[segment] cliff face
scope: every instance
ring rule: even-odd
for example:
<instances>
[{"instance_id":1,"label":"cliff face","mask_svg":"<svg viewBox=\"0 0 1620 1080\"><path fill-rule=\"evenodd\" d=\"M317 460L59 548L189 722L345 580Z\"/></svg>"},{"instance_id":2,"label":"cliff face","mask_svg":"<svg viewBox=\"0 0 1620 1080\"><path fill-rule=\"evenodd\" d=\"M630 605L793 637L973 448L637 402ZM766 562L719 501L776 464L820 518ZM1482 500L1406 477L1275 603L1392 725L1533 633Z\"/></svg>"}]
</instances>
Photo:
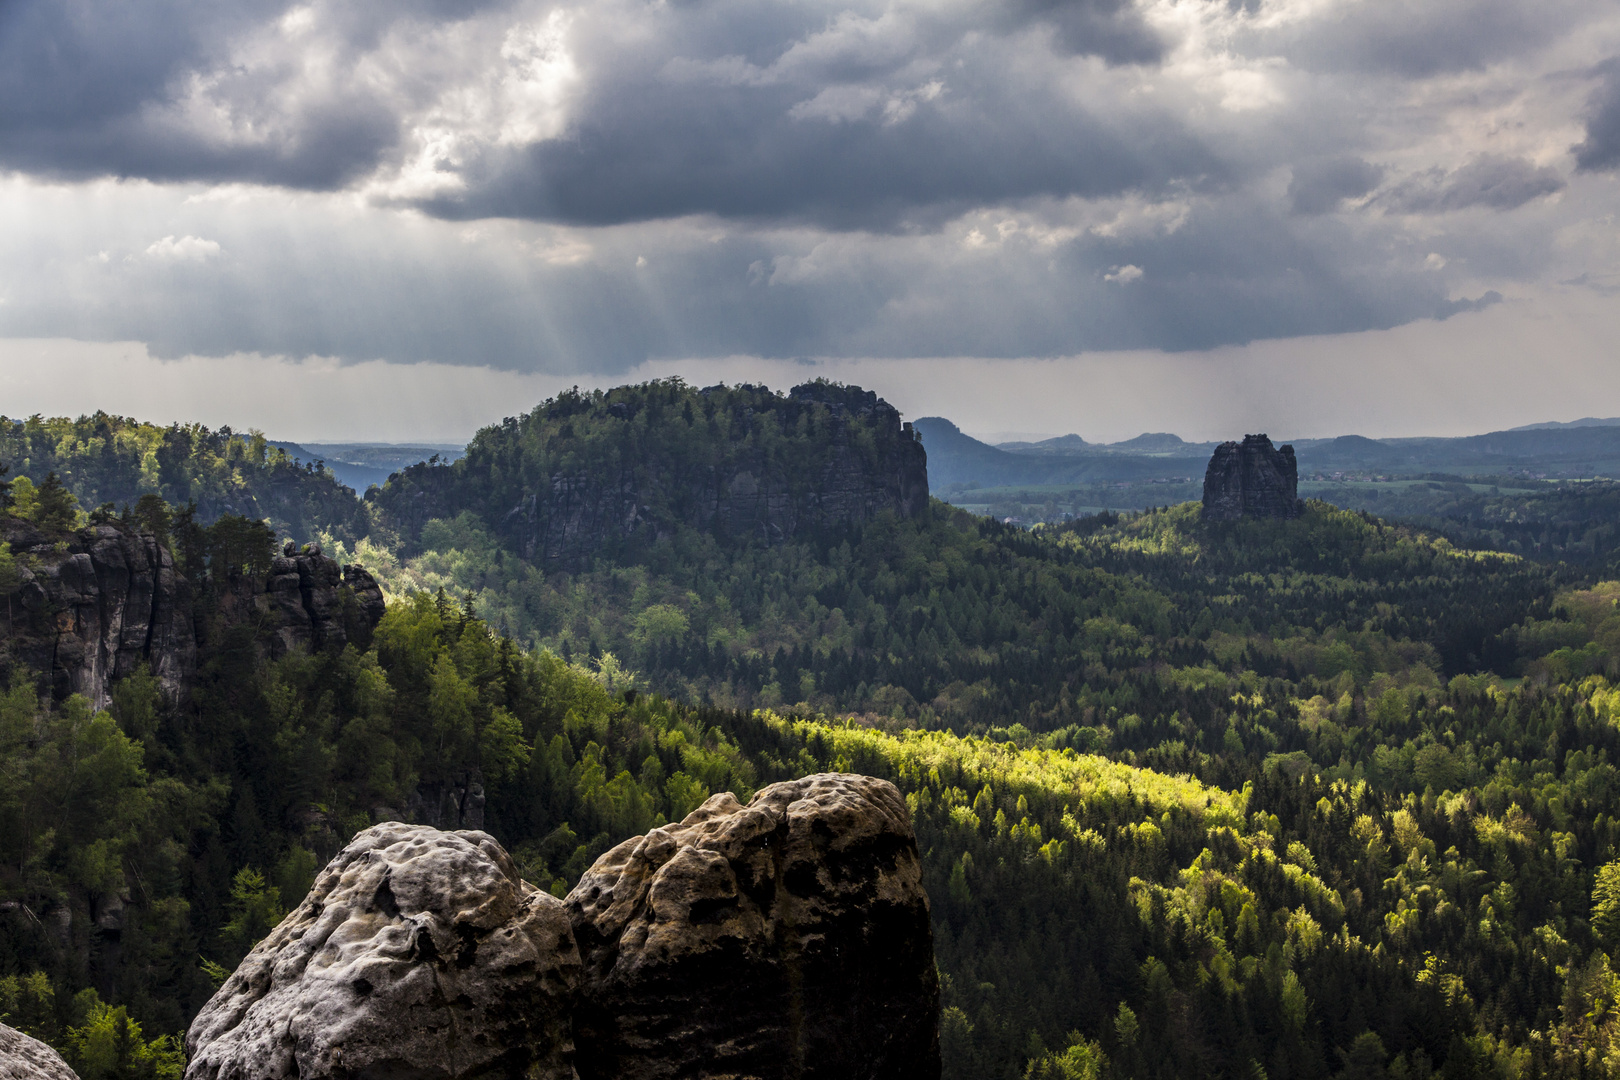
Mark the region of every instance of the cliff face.
<instances>
[{"instance_id":1,"label":"cliff face","mask_svg":"<svg viewBox=\"0 0 1620 1080\"><path fill-rule=\"evenodd\" d=\"M828 774L766 787L745 807L729 793L715 796L681 822L625 842L601 858L563 902L522 882L505 852L488 835L387 822L364 831L323 870L307 898L253 951L199 1014L187 1035L188 1080L457 1080L501 1076L548 1080L738 1080L939 1080L938 983L916 844L905 802L893 785L869 777Z\"/></svg>"},{"instance_id":2,"label":"cliff face","mask_svg":"<svg viewBox=\"0 0 1620 1080\"><path fill-rule=\"evenodd\" d=\"M1297 463L1292 445L1274 448L1266 434L1246 435L1242 443L1228 441L1217 447L1207 467L1203 492L1203 516L1209 520L1236 520L1243 517L1271 519L1291 519L1301 516L1304 506L1297 494Z\"/></svg>"},{"instance_id":3,"label":"cliff face","mask_svg":"<svg viewBox=\"0 0 1620 1080\"><path fill-rule=\"evenodd\" d=\"M108 705L112 685L144 663L171 697L181 695L196 669L198 648L212 628L252 619L264 632L267 651L277 656L300 644L317 648L353 640L364 647L383 610L383 597L374 580L360 566L340 567L316 548L278 558L268 576L234 575L212 596L199 598L165 546L125 525L95 525L57 541L24 522L9 522L3 538L10 543L20 581L4 599L7 649L14 660L45 676L55 697L81 693L98 709Z\"/></svg>"},{"instance_id":4,"label":"cliff face","mask_svg":"<svg viewBox=\"0 0 1620 1080\"><path fill-rule=\"evenodd\" d=\"M664 384L622 388L596 398L557 399L524 418L480 433L463 459L450 466L415 466L372 496L405 531L415 534L427 520L472 509L524 556L544 568L583 569L594 557L624 554L664 539L682 525L725 537L777 542L820 530L858 525L888 511L908 518L924 513L928 502L926 455L910 425L901 423L898 411L869 391L820 383L797 387L785 397L756 386L699 390Z\"/></svg>"}]
</instances>

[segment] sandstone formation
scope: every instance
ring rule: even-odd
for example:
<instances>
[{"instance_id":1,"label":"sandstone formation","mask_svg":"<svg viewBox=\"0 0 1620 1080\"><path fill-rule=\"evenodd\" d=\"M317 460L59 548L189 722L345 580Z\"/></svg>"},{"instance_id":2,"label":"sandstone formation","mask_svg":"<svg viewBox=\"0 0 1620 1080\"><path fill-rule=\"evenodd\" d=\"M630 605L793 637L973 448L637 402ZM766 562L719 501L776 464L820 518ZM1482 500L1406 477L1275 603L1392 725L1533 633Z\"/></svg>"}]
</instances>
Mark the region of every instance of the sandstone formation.
<instances>
[{"instance_id":1,"label":"sandstone formation","mask_svg":"<svg viewBox=\"0 0 1620 1080\"><path fill-rule=\"evenodd\" d=\"M278 657L300 646L317 650L330 646L339 648L351 640L360 648L369 647L371 631L380 620L386 606L381 590L371 575L358 565L342 566L323 553L319 544L306 544L301 549L289 542L264 576L244 576L233 580L226 596L226 608L236 618L252 615L271 631L271 656Z\"/></svg>"},{"instance_id":2,"label":"sandstone formation","mask_svg":"<svg viewBox=\"0 0 1620 1080\"><path fill-rule=\"evenodd\" d=\"M46 1044L4 1024L0 1024L0 1080L78 1080L77 1075L67 1065L56 1051Z\"/></svg>"},{"instance_id":3,"label":"sandstone formation","mask_svg":"<svg viewBox=\"0 0 1620 1080\"><path fill-rule=\"evenodd\" d=\"M1224 442L1216 448L1206 471L1203 492L1203 517L1209 520L1236 520L1243 517L1271 519L1293 519L1303 514L1304 506L1297 494L1297 465L1292 445L1274 448L1266 434L1246 435L1241 444L1234 441Z\"/></svg>"},{"instance_id":4,"label":"sandstone formation","mask_svg":"<svg viewBox=\"0 0 1620 1080\"><path fill-rule=\"evenodd\" d=\"M600 858L563 902L520 881L510 859L488 835L389 822L364 831L322 872L307 898L253 951L199 1014L187 1035L188 1080L447 1080L463 1077L736 1080L937 1080L940 1074L939 993L917 847L905 801L890 783L868 777L830 773L766 787L744 807L730 793L714 796L683 821L625 842Z\"/></svg>"},{"instance_id":5,"label":"sandstone formation","mask_svg":"<svg viewBox=\"0 0 1620 1080\"><path fill-rule=\"evenodd\" d=\"M440 1080L486 1076L548 1080L574 1077L568 1015L580 967L564 903L522 881L504 850L483 832L446 832L391 821L363 831L321 873L307 898L244 961L198 1015L187 1034L188 1080Z\"/></svg>"},{"instance_id":6,"label":"sandstone formation","mask_svg":"<svg viewBox=\"0 0 1620 1080\"><path fill-rule=\"evenodd\" d=\"M884 780L830 773L766 787L744 807L730 793L715 795L683 821L621 844L598 860L566 899L585 970L574 1023L582 1080L722 1077L935 1080L940 1074L937 986L927 899L908 809L898 790Z\"/></svg>"},{"instance_id":7,"label":"sandstone formation","mask_svg":"<svg viewBox=\"0 0 1620 1080\"><path fill-rule=\"evenodd\" d=\"M191 585L177 572L170 552L152 537L110 525L100 525L75 532L64 546L24 522L10 523L6 532L21 580L6 599L7 633L24 662L35 671L49 674L55 694L82 693L98 708L106 706L111 685L144 662L170 693L177 693L195 670L196 652Z\"/></svg>"},{"instance_id":8,"label":"sandstone formation","mask_svg":"<svg viewBox=\"0 0 1620 1080\"><path fill-rule=\"evenodd\" d=\"M100 524L75 532L62 542L21 521L10 521L4 535L16 560L18 581L3 597L5 632L15 659L47 677L54 696L83 693L97 709L108 705L112 684L145 663L171 696L180 695L195 671L199 642L211 629L204 609L216 612L223 625L249 620L264 630L267 650L277 657L295 646L338 647L350 639L365 648L383 611L383 597L376 582L361 566L340 567L313 545L277 558L268 575L234 575L206 597L198 597L164 545L126 525Z\"/></svg>"},{"instance_id":9,"label":"sandstone formation","mask_svg":"<svg viewBox=\"0 0 1620 1080\"><path fill-rule=\"evenodd\" d=\"M540 420L524 435L503 430L474 441L466 458L448 466L417 465L391 478L388 487L367 493L403 531L415 535L427 521L473 510L528 559L547 569L579 570L596 558L664 540L680 525L724 536L777 542L821 530L859 525L885 512L912 518L926 511L929 495L926 454L910 424L873 392L816 382L796 388L784 397L756 387L688 392L701 406L706 400L725 417L711 429L697 410L647 419L626 401L604 406L593 417L594 441L587 452L572 420ZM511 459L530 443L545 445L548 462L537 481L521 487L502 478L519 475ZM801 453L771 453L760 429L807 433Z\"/></svg>"}]
</instances>

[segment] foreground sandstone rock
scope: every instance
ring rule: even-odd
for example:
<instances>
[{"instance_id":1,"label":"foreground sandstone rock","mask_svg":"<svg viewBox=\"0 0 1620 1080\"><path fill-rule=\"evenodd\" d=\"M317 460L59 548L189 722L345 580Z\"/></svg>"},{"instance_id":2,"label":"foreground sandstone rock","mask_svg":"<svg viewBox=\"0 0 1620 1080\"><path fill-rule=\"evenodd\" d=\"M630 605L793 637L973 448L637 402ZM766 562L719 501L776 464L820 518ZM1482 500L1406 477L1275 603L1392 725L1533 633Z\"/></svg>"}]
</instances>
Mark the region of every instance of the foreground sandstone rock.
<instances>
[{"instance_id":1,"label":"foreground sandstone rock","mask_svg":"<svg viewBox=\"0 0 1620 1080\"><path fill-rule=\"evenodd\" d=\"M1242 443L1227 441L1216 448L1207 467L1203 491L1203 518L1211 520L1235 520L1245 517L1269 519L1293 519L1303 514L1304 506L1297 494L1297 463L1292 445L1275 448L1267 435L1246 435Z\"/></svg>"},{"instance_id":2,"label":"foreground sandstone rock","mask_svg":"<svg viewBox=\"0 0 1620 1080\"><path fill-rule=\"evenodd\" d=\"M55 1050L46 1044L8 1026L0 1023L0 1080L79 1080Z\"/></svg>"},{"instance_id":3,"label":"foreground sandstone rock","mask_svg":"<svg viewBox=\"0 0 1620 1080\"><path fill-rule=\"evenodd\" d=\"M744 807L729 793L714 796L680 823L625 842L600 858L567 899L585 970L574 1021L581 1078L743 1077L774 1078L937 1078L940 1072L937 987L927 900L908 808L892 784L869 777L831 773L766 787Z\"/></svg>"},{"instance_id":4,"label":"foreground sandstone rock","mask_svg":"<svg viewBox=\"0 0 1620 1080\"><path fill-rule=\"evenodd\" d=\"M908 808L892 784L864 776L827 774L766 787L744 807L730 793L714 796L682 822L627 841L603 855L564 902L521 882L505 852L487 835L388 822L364 831L322 872L310 894L247 958L195 1020L187 1036L188 1080L453 1080L476 1077L761 1080L938 1080L938 989L927 902Z\"/></svg>"},{"instance_id":5,"label":"foreground sandstone rock","mask_svg":"<svg viewBox=\"0 0 1620 1080\"><path fill-rule=\"evenodd\" d=\"M563 903L520 880L509 857L491 837L479 832L448 832L391 822L366 829L327 866L302 904L259 944L198 1015L187 1034L188 1080L277 1080L364 1077L368 1080L507 1076L543 1080L574 1077L568 1012L578 975L578 956Z\"/></svg>"}]
</instances>

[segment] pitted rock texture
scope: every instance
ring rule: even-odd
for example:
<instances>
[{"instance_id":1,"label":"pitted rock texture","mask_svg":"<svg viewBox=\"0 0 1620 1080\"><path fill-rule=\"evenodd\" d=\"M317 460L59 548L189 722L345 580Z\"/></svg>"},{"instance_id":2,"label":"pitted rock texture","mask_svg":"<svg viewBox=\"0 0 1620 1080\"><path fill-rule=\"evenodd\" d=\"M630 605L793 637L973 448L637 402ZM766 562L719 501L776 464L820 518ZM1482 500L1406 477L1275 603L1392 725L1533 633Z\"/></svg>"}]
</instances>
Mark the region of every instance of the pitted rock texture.
<instances>
[{"instance_id":1,"label":"pitted rock texture","mask_svg":"<svg viewBox=\"0 0 1620 1080\"><path fill-rule=\"evenodd\" d=\"M937 986L927 899L908 809L900 793L888 782L858 775L826 774L766 787L744 807L729 793L714 796L683 821L621 844L600 858L566 899L585 969L574 1024L582 1079L722 1078L937 1079L940 1075Z\"/></svg>"},{"instance_id":2,"label":"pitted rock texture","mask_svg":"<svg viewBox=\"0 0 1620 1080\"><path fill-rule=\"evenodd\" d=\"M0 1080L78 1080L77 1076L54 1049L46 1044L4 1024L0 1024Z\"/></svg>"},{"instance_id":3,"label":"pitted rock texture","mask_svg":"<svg viewBox=\"0 0 1620 1080\"><path fill-rule=\"evenodd\" d=\"M263 630L265 650L277 658L297 646L341 648L347 641L365 649L385 607L381 589L360 565L341 567L314 546L276 559L268 575L237 575L201 597L177 567L168 547L124 524L97 524L60 538L47 536L27 522L7 521L3 537L17 558L19 581L10 594L0 594L4 631L13 658L48 678L54 697L83 693L96 709L108 706L112 684L145 664L172 698L181 696L195 673L199 646L209 632L246 620ZM218 620L203 617L212 609Z\"/></svg>"},{"instance_id":4,"label":"pitted rock texture","mask_svg":"<svg viewBox=\"0 0 1620 1080\"><path fill-rule=\"evenodd\" d=\"M1297 463L1292 445L1274 448L1266 434L1246 435L1242 443L1228 441L1217 446L1207 468L1203 491L1203 517L1209 520L1236 520L1240 518L1291 519L1303 514L1304 506L1297 494Z\"/></svg>"},{"instance_id":5,"label":"pitted rock texture","mask_svg":"<svg viewBox=\"0 0 1620 1080\"><path fill-rule=\"evenodd\" d=\"M483 832L446 832L391 821L363 831L322 872L307 898L249 955L198 1015L187 1034L188 1080L445 1080L485 1076L551 1080L574 1079L569 1017L580 964L564 903L524 882L500 845Z\"/></svg>"}]
</instances>

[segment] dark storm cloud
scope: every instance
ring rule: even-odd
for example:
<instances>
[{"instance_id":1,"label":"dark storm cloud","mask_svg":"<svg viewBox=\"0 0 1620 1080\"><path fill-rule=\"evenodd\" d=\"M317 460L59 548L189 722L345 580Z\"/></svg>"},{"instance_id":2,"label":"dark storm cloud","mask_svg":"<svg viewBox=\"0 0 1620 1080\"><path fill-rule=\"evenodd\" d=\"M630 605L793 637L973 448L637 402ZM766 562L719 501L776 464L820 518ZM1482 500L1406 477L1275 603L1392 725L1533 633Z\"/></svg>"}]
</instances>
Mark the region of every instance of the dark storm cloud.
<instances>
[{"instance_id":1,"label":"dark storm cloud","mask_svg":"<svg viewBox=\"0 0 1620 1080\"><path fill-rule=\"evenodd\" d=\"M481 364L517 370L623 372L654 356L1054 356L1120 348L1198 349L1261 339L1382 328L1470 309L1451 294L1445 274L1424 268L1425 247L1393 257L1374 219L1280 215L1262 202L1226 196L1168 214L1143 214L1108 230L1074 229L1055 239L1037 217L982 214L932 233L900 235L734 232L716 237L700 224L653 224L595 234L598 246L575 261L548 262L542 245L524 260L491 258L493 240L464 241L440 225L396 235L381 212L364 228L348 227L336 210L294 214L270 230L223 204L200 204L183 211L189 236L206 238L214 253L192 241L193 258L161 257L138 241L109 258L65 263L44 247L29 272L4 281L9 302L0 306L0 335L141 341L163 357L249 352ZM532 226L508 226L519 237Z\"/></svg>"},{"instance_id":2,"label":"dark storm cloud","mask_svg":"<svg viewBox=\"0 0 1620 1080\"><path fill-rule=\"evenodd\" d=\"M1165 117L1128 117L1132 131L1071 105L1036 78L1021 85L993 67L1020 53L1040 64L1050 55L1092 55L1116 65L1158 61L1163 46L1129 0L1006 0L945 19L923 14L901 27L881 16L846 49L820 41L851 13L833 5L758 5L729 0L701 0L657 10L630 5L606 15L582 8L576 53L583 81L567 134L526 148L475 137L461 155L465 194L422 201L428 211L456 217L515 214L570 221L613 222L696 212L891 225L908 216L1036 193L1088 195L1202 180L1220 167L1190 134ZM0 165L44 175L250 182L317 190L344 187L407 154L404 125L412 111L432 101L434 72L408 72L392 81L347 76L393 27L450 25L490 7L475 3L319 4L318 39L305 46L278 36L276 26L292 5L159 0L150 6L17 0L0 6ZM678 77L670 65L751 64L754 77L742 86ZM646 21L652 42L592 24ZM323 72L305 71L304 52L318 48L330 57ZM845 105L819 117L813 107L824 90ZM1051 46L1030 58L1031 34ZM864 116L847 103L865 99L872 105Z\"/></svg>"},{"instance_id":3,"label":"dark storm cloud","mask_svg":"<svg viewBox=\"0 0 1620 1080\"><path fill-rule=\"evenodd\" d=\"M397 140L399 119L387 98L345 86L343 92L308 96L274 117L264 107L287 77L286 65L250 72L230 65L230 44L282 16L290 4L160 0L147 4L13 0L0 6L0 166L57 177L114 175L159 180L236 180L317 189L335 189L373 168L380 154ZM215 121L239 127L234 137L200 130L182 114L187 96L205 82ZM352 18L345 29L359 42L376 29L376 19ZM434 15L447 5L417 4L395 9Z\"/></svg>"},{"instance_id":4,"label":"dark storm cloud","mask_svg":"<svg viewBox=\"0 0 1620 1080\"><path fill-rule=\"evenodd\" d=\"M1585 141L1572 148L1576 158L1578 169L1585 171L1610 171L1620 168L1620 58L1613 58L1598 67L1596 73L1601 75L1600 86L1592 93L1588 106Z\"/></svg>"},{"instance_id":5,"label":"dark storm cloud","mask_svg":"<svg viewBox=\"0 0 1620 1080\"><path fill-rule=\"evenodd\" d=\"M1307 162L1295 167L1289 184L1288 195L1294 212L1302 214L1322 214L1336 209L1343 200L1363 196L1376 187L1383 175L1383 168L1356 157L1336 157L1329 159Z\"/></svg>"},{"instance_id":6,"label":"dark storm cloud","mask_svg":"<svg viewBox=\"0 0 1620 1080\"><path fill-rule=\"evenodd\" d=\"M962 5L886 0L535 0L255 3L238 0L0 0L0 169L71 178L111 175L208 184L245 180L250 190L209 193L130 184L85 189L0 178L53 215L26 244L0 201L0 333L144 341L161 357L238 352L441 361L547 371L622 371L655 356L1051 356L1106 349L1199 349L1260 339L1367 330L1476 310L1551 265L1551 236L1578 237L1604 196L1602 179L1565 179L1567 135L1583 86L1594 87L1576 160L1588 172L1620 166L1620 66L1594 67L1581 37L1613 0L1332 0L1162 4L1156 0L988 0ZM105 198L147 202L132 226L118 214L81 220ZM266 196L250 185L343 192L338 198Z\"/></svg>"},{"instance_id":7,"label":"dark storm cloud","mask_svg":"<svg viewBox=\"0 0 1620 1080\"><path fill-rule=\"evenodd\" d=\"M1133 129L1034 94L1016 101L992 83L956 77L931 100L898 99L910 115L895 122L884 117L884 101L854 119L796 118L791 109L805 97L799 88L708 86L658 87L650 82L627 82L566 137L519 150L486 152L471 168L468 194L424 203L430 212L453 219L508 215L597 225L705 213L734 218L809 221L836 228L889 228L905 224L931 224L976 205L1041 195L1098 197L1129 191L1161 192L1173 184L1202 188L1221 182L1228 168L1195 137L1162 117L1147 116Z\"/></svg>"},{"instance_id":8,"label":"dark storm cloud","mask_svg":"<svg viewBox=\"0 0 1620 1080\"><path fill-rule=\"evenodd\" d=\"M1030 19L1049 26L1062 50L1072 55L1097 55L1111 63L1155 63L1163 56L1164 44L1127 0L1017 0L1007 11L1014 26Z\"/></svg>"},{"instance_id":9,"label":"dark storm cloud","mask_svg":"<svg viewBox=\"0 0 1620 1080\"><path fill-rule=\"evenodd\" d=\"M1424 0L1420 4L1375 0L1329 8L1321 18L1291 22L1279 30L1251 31L1260 43L1281 53L1300 66L1314 70L1380 72L1413 79L1477 69L1518 56L1568 33L1573 27L1602 15L1603 5L1592 0L1541 0L1532 4L1517 0Z\"/></svg>"},{"instance_id":10,"label":"dark storm cloud","mask_svg":"<svg viewBox=\"0 0 1620 1080\"><path fill-rule=\"evenodd\" d=\"M1500 210L1514 209L1534 199L1560 191L1566 186L1563 176L1552 167L1538 167L1525 159L1483 154L1453 172L1435 169L1404 179L1377 197L1380 204L1401 213L1433 214L1478 207Z\"/></svg>"}]
</instances>

